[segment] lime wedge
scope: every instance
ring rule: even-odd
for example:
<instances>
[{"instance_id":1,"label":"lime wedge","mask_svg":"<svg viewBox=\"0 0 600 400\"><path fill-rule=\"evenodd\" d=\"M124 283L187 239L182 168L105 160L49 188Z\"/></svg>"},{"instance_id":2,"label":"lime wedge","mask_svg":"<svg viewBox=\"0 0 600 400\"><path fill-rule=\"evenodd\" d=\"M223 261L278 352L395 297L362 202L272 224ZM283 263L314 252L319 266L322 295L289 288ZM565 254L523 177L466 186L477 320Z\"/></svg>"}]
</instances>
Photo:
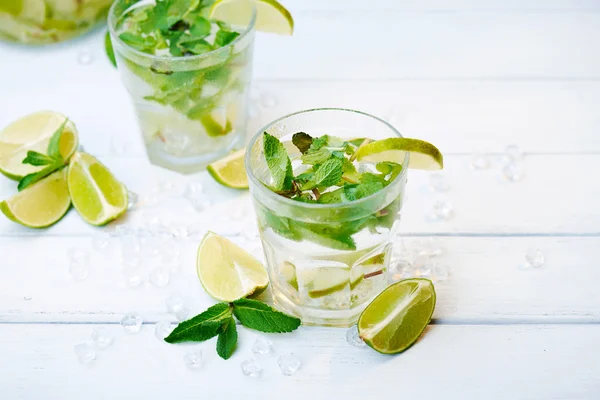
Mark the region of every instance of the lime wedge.
<instances>
[{"instance_id":1,"label":"lime wedge","mask_svg":"<svg viewBox=\"0 0 600 400\"><path fill-rule=\"evenodd\" d=\"M117 180L107 168L91 155L81 152L76 152L71 159L68 172L68 188L74 206L85 221L92 225L101 226L119 217L126 211L128 202L127 188Z\"/></svg>"},{"instance_id":2,"label":"lime wedge","mask_svg":"<svg viewBox=\"0 0 600 400\"><path fill-rule=\"evenodd\" d=\"M284 35L292 35L294 26L294 22L292 16L286 8L275 0L254 0L250 1L230 0L217 0L212 6L210 12L210 18L218 20L235 25L247 25L251 17L254 5L257 13L255 27L259 31L273 33Z\"/></svg>"},{"instance_id":3,"label":"lime wedge","mask_svg":"<svg viewBox=\"0 0 600 400\"><path fill-rule=\"evenodd\" d=\"M207 169L210 174L216 181L225 186L236 189L248 189L248 182L244 164L245 149L241 149L229 155L224 158L214 162L207 167Z\"/></svg>"},{"instance_id":4,"label":"lime wedge","mask_svg":"<svg viewBox=\"0 0 600 400\"><path fill-rule=\"evenodd\" d=\"M27 152L31 150L46 154L49 141L52 135L67 118L58 112L42 111L25 116L15 121L0 131L0 172L12 179L18 180L28 174L38 171L44 167L21 163L26 156ZM72 122L68 121L63 131L59 145L61 155L67 161L75 151L78 144L77 130Z\"/></svg>"},{"instance_id":5,"label":"lime wedge","mask_svg":"<svg viewBox=\"0 0 600 400\"><path fill-rule=\"evenodd\" d=\"M297 271L299 281L300 281L307 291L308 296L312 298L320 298L342 290L348 286L350 282L350 268L334 267L321 267Z\"/></svg>"},{"instance_id":6,"label":"lime wedge","mask_svg":"<svg viewBox=\"0 0 600 400\"><path fill-rule=\"evenodd\" d=\"M67 184L67 169L64 168L51 174L47 177L28 187L9 199L0 203L0 210L11 220L22 225L33 228L43 228L52 225L60 220L67 212L70 206L70 199Z\"/></svg>"},{"instance_id":7,"label":"lime wedge","mask_svg":"<svg viewBox=\"0 0 600 400\"><path fill-rule=\"evenodd\" d=\"M410 153L410 159L408 167L413 169L428 170L439 170L443 168L443 157L440 151L432 144L418 139L402 138L389 138L381 140L375 141L359 147L355 154L356 159L359 161L374 162L391 161L401 163L406 152Z\"/></svg>"},{"instance_id":8,"label":"lime wedge","mask_svg":"<svg viewBox=\"0 0 600 400\"><path fill-rule=\"evenodd\" d=\"M436 301L436 295L433 284L427 279L414 278L401 281L390 286L378 295L366 308L362 313L358 322L358 328L360 336L368 346L381 353L392 354L402 352L411 346L419 337L431 320Z\"/></svg>"},{"instance_id":9,"label":"lime wedge","mask_svg":"<svg viewBox=\"0 0 600 400\"><path fill-rule=\"evenodd\" d=\"M260 262L247 252L232 242L210 231L203 239L199 247L197 257L197 271L201 284L212 297L220 301L229 302L245 297L259 294L266 289L269 282L268 276L264 267Z\"/></svg>"}]
</instances>

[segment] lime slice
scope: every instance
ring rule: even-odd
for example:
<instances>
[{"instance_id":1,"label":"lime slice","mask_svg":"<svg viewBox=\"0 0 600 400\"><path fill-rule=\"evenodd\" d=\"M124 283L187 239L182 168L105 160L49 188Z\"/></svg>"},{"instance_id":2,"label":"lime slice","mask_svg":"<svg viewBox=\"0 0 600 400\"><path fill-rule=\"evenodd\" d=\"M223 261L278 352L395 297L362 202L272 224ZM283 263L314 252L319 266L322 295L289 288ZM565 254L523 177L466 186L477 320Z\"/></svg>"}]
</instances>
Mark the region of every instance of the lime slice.
<instances>
[{"instance_id":1,"label":"lime slice","mask_svg":"<svg viewBox=\"0 0 600 400\"><path fill-rule=\"evenodd\" d=\"M207 169L210 174L216 181L225 186L236 189L248 189L248 182L244 164L245 149L241 149L231 154L224 158L214 162L207 167Z\"/></svg>"},{"instance_id":2,"label":"lime slice","mask_svg":"<svg viewBox=\"0 0 600 400\"><path fill-rule=\"evenodd\" d=\"M22 225L33 228L43 228L52 225L60 220L66 213L70 206L70 199L67 184L67 169L64 168L51 174L47 177L28 187L9 199L0 203L0 210L11 220Z\"/></svg>"},{"instance_id":3,"label":"lime slice","mask_svg":"<svg viewBox=\"0 0 600 400\"><path fill-rule=\"evenodd\" d=\"M391 161L401 163L406 152L411 153L408 168L424 170L439 170L443 168L443 157L440 151L432 144L418 139L402 138L389 138L381 140L375 141L362 146L356 151L355 156L358 161L374 162Z\"/></svg>"},{"instance_id":4,"label":"lime slice","mask_svg":"<svg viewBox=\"0 0 600 400\"><path fill-rule=\"evenodd\" d=\"M436 301L436 296L433 284L427 279L414 278L401 281L390 286L378 295L366 308L362 313L358 322L358 328L360 336L368 346L381 353L392 354L402 352L411 346L419 337L431 320Z\"/></svg>"},{"instance_id":5,"label":"lime slice","mask_svg":"<svg viewBox=\"0 0 600 400\"><path fill-rule=\"evenodd\" d=\"M284 35L292 35L294 26L294 22L292 16L286 8L275 0L254 0L250 1L230 0L217 0L212 6L210 12L210 18L218 20L235 25L247 25L252 15L253 5L257 13L255 27L258 31L273 33Z\"/></svg>"},{"instance_id":6,"label":"lime slice","mask_svg":"<svg viewBox=\"0 0 600 400\"><path fill-rule=\"evenodd\" d=\"M107 168L91 155L81 152L76 152L71 159L68 172L68 188L74 206L85 221L92 225L101 226L119 217L126 211L128 202L127 188L117 180Z\"/></svg>"},{"instance_id":7,"label":"lime slice","mask_svg":"<svg viewBox=\"0 0 600 400\"><path fill-rule=\"evenodd\" d=\"M263 265L250 254L229 240L212 232L208 232L199 246L197 257L197 271L200 282L209 295L220 301L229 302L245 297L259 294L266 289L269 282L267 273Z\"/></svg>"},{"instance_id":8,"label":"lime slice","mask_svg":"<svg viewBox=\"0 0 600 400\"><path fill-rule=\"evenodd\" d=\"M67 118L58 112L42 111L25 116L15 121L0 131L0 172L12 179L18 180L28 174L38 171L44 167L40 167L21 163L26 156L27 152L31 150L46 154L49 141L52 135ZM68 121L63 131L59 145L61 155L67 161L75 151L78 144L77 130L72 122Z\"/></svg>"}]
</instances>

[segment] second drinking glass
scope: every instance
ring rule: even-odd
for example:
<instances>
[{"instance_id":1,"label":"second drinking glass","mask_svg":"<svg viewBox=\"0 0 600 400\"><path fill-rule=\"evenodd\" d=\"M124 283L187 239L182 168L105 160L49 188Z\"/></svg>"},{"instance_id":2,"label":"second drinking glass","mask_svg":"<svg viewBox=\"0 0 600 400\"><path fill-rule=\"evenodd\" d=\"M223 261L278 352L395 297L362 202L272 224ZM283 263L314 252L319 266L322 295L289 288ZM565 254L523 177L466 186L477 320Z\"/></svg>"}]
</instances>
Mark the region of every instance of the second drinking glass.
<instances>
[{"instance_id":1,"label":"second drinking glass","mask_svg":"<svg viewBox=\"0 0 600 400\"><path fill-rule=\"evenodd\" d=\"M209 163L226 155L233 149L243 145L246 126L256 12L252 10L243 14L251 16L234 24L226 24L203 17L202 10L183 10L174 18L170 9L164 16L152 0L117 0L110 10L108 23L116 60L125 86L132 98L149 159L154 164L183 173L191 173L204 169ZM240 7L254 7L249 1L239 0Z\"/></svg>"}]
</instances>

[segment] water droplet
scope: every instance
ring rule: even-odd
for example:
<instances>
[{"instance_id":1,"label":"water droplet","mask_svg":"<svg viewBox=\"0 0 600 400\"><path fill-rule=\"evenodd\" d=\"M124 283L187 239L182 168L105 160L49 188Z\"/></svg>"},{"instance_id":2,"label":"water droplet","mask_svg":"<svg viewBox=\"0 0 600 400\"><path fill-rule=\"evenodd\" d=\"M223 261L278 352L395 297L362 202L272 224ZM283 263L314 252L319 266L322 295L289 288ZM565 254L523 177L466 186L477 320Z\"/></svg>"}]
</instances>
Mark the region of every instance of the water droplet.
<instances>
[{"instance_id":1,"label":"water droplet","mask_svg":"<svg viewBox=\"0 0 600 400\"><path fill-rule=\"evenodd\" d=\"M96 354L93 346L88 343L80 343L75 345L74 346L74 351L79 361L84 364L88 364L92 362L96 359Z\"/></svg>"},{"instance_id":2,"label":"water droplet","mask_svg":"<svg viewBox=\"0 0 600 400\"><path fill-rule=\"evenodd\" d=\"M107 329L103 328L95 328L92 333L91 337L93 342L97 348L101 349L105 349L109 347L113 342L113 336L109 333Z\"/></svg>"},{"instance_id":3,"label":"water droplet","mask_svg":"<svg viewBox=\"0 0 600 400\"><path fill-rule=\"evenodd\" d=\"M29 301L33 299L32 298L31 296L26 296L28 295L24 296L23 298L25 301Z\"/></svg>"},{"instance_id":4,"label":"water droplet","mask_svg":"<svg viewBox=\"0 0 600 400\"><path fill-rule=\"evenodd\" d=\"M139 332L141 328L143 321L142 317L135 313L129 313L122 317L121 325L127 333L134 334Z\"/></svg>"},{"instance_id":5,"label":"water droplet","mask_svg":"<svg viewBox=\"0 0 600 400\"><path fill-rule=\"evenodd\" d=\"M360 338L357 326L355 325L354 325L347 330L346 335L346 340L351 346L358 347L365 347L366 343Z\"/></svg>"},{"instance_id":6,"label":"water droplet","mask_svg":"<svg viewBox=\"0 0 600 400\"><path fill-rule=\"evenodd\" d=\"M504 154L504 158L505 162L514 162L521 161L524 157L523 153L520 147L514 144L510 145L508 145L505 149Z\"/></svg>"},{"instance_id":7,"label":"water droplet","mask_svg":"<svg viewBox=\"0 0 600 400\"><path fill-rule=\"evenodd\" d=\"M488 157L484 154L474 154L471 156L470 163L470 168L473 170L483 170L488 168L490 164Z\"/></svg>"},{"instance_id":8,"label":"water droplet","mask_svg":"<svg viewBox=\"0 0 600 400\"><path fill-rule=\"evenodd\" d=\"M451 204L445 201L436 200L433 205L429 217L430 220L435 221L441 221L448 220L452 216L453 210Z\"/></svg>"},{"instance_id":9,"label":"water droplet","mask_svg":"<svg viewBox=\"0 0 600 400\"><path fill-rule=\"evenodd\" d=\"M262 369L258 363L253 359L250 359L243 361L240 366L243 374L251 377L256 378L260 376Z\"/></svg>"},{"instance_id":10,"label":"water droplet","mask_svg":"<svg viewBox=\"0 0 600 400\"><path fill-rule=\"evenodd\" d=\"M84 280L88 278L89 273L88 264L86 261L80 260L82 261L71 261L69 265L69 273L72 279L79 282Z\"/></svg>"},{"instance_id":11,"label":"water droplet","mask_svg":"<svg viewBox=\"0 0 600 400\"><path fill-rule=\"evenodd\" d=\"M446 179L444 175L440 173L432 173L434 174L430 174L429 180L429 184L432 190L436 191L437 192L445 192L449 190L450 186Z\"/></svg>"},{"instance_id":12,"label":"water droplet","mask_svg":"<svg viewBox=\"0 0 600 400\"><path fill-rule=\"evenodd\" d=\"M545 261L545 258L543 254L540 249L533 248L529 248L526 252L525 257L525 261L526 267L534 268L538 268L544 265Z\"/></svg>"},{"instance_id":13,"label":"water droplet","mask_svg":"<svg viewBox=\"0 0 600 400\"><path fill-rule=\"evenodd\" d=\"M448 265L440 263L435 263L432 267L432 272L433 278L437 281L442 281L447 280L450 274L450 268Z\"/></svg>"},{"instance_id":14,"label":"water droplet","mask_svg":"<svg viewBox=\"0 0 600 400\"><path fill-rule=\"evenodd\" d=\"M278 358L278 364L281 371L284 375L289 376L293 375L301 366L301 360L292 353L283 355Z\"/></svg>"},{"instance_id":15,"label":"water droplet","mask_svg":"<svg viewBox=\"0 0 600 400\"><path fill-rule=\"evenodd\" d=\"M101 233L98 233L93 236L91 240L92 248L96 251L101 251L107 248L109 244L109 236L105 234Z\"/></svg>"},{"instance_id":16,"label":"water droplet","mask_svg":"<svg viewBox=\"0 0 600 400\"><path fill-rule=\"evenodd\" d=\"M150 273L149 278L151 284L157 288L164 288L169 284L170 280L170 273L168 269L163 267L157 267Z\"/></svg>"},{"instance_id":17,"label":"water droplet","mask_svg":"<svg viewBox=\"0 0 600 400\"><path fill-rule=\"evenodd\" d=\"M197 212L201 213L205 211L209 208L210 208L212 204L210 200L206 198L194 198L196 199L191 199L190 202L192 206Z\"/></svg>"},{"instance_id":18,"label":"water droplet","mask_svg":"<svg viewBox=\"0 0 600 400\"><path fill-rule=\"evenodd\" d=\"M139 196L135 192L129 191L128 192L128 202L127 209L130 210L135 208L138 202Z\"/></svg>"},{"instance_id":19,"label":"water droplet","mask_svg":"<svg viewBox=\"0 0 600 400\"><path fill-rule=\"evenodd\" d=\"M175 326L174 324L173 324L169 321L162 321L155 324L155 337L161 341L164 341L164 337L165 338L174 330Z\"/></svg>"},{"instance_id":20,"label":"water droplet","mask_svg":"<svg viewBox=\"0 0 600 400\"><path fill-rule=\"evenodd\" d=\"M126 279L126 283L129 288L138 288L143 282L143 280L141 276L134 274L133 275L127 276Z\"/></svg>"},{"instance_id":21,"label":"water droplet","mask_svg":"<svg viewBox=\"0 0 600 400\"><path fill-rule=\"evenodd\" d=\"M184 357L184 362L186 366L190 369L198 369L202 367L203 354L201 350L196 350L198 351L191 351L185 354Z\"/></svg>"},{"instance_id":22,"label":"water droplet","mask_svg":"<svg viewBox=\"0 0 600 400\"><path fill-rule=\"evenodd\" d=\"M269 340L267 339L257 338L254 343L251 351L258 355L265 355L270 354L273 350L273 343Z\"/></svg>"},{"instance_id":23,"label":"water droplet","mask_svg":"<svg viewBox=\"0 0 600 400\"><path fill-rule=\"evenodd\" d=\"M89 49L85 48L79 51L77 55L77 60L78 64L83 65L88 65L92 63L93 61L93 57Z\"/></svg>"},{"instance_id":24,"label":"water droplet","mask_svg":"<svg viewBox=\"0 0 600 400\"><path fill-rule=\"evenodd\" d=\"M502 173L504 180L511 182L516 182L522 179L523 175L523 170L520 164L516 162L509 162L503 166Z\"/></svg>"},{"instance_id":25,"label":"water droplet","mask_svg":"<svg viewBox=\"0 0 600 400\"><path fill-rule=\"evenodd\" d=\"M266 91L267 92L263 92L260 96L260 103L263 108L272 108L276 106L278 102L277 96L274 93Z\"/></svg>"}]
</instances>

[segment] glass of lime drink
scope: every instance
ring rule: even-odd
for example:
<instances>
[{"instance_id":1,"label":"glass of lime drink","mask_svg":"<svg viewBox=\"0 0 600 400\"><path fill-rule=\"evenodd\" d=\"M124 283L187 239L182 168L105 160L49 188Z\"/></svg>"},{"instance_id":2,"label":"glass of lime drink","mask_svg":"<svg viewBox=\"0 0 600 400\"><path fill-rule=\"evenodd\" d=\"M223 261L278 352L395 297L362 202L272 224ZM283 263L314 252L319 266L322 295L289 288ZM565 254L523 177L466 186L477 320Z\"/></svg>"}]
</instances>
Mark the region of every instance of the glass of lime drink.
<instances>
[{"instance_id":1,"label":"glass of lime drink","mask_svg":"<svg viewBox=\"0 0 600 400\"><path fill-rule=\"evenodd\" d=\"M408 153L397 152L395 162L377 163L357 162L352 156L362 144L391 137L401 137L400 133L385 121L365 113L342 109L313 109L288 115L271 123L258 132L251 141L247 150L245 162L267 264L275 304L282 309L301 318L304 324L335 326L349 326L354 324L367 304L388 285L387 271L390 261L393 237L397 226L407 177ZM284 164L276 166L286 155L290 161L290 172ZM291 174L293 180L292 184L282 176Z\"/></svg>"},{"instance_id":2,"label":"glass of lime drink","mask_svg":"<svg viewBox=\"0 0 600 400\"><path fill-rule=\"evenodd\" d=\"M133 0L117 0L110 10L108 19L110 34L118 67L124 84L131 97L142 133L147 153L151 163L183 173L190 173L202 170L211 162L224 156L233 149L243 145L248 114L247 110L256 15L253 4L246 0L238 0L241 7L248 9L234 25L208 18L208 2Z\"/></svg>"}]
</instances>

